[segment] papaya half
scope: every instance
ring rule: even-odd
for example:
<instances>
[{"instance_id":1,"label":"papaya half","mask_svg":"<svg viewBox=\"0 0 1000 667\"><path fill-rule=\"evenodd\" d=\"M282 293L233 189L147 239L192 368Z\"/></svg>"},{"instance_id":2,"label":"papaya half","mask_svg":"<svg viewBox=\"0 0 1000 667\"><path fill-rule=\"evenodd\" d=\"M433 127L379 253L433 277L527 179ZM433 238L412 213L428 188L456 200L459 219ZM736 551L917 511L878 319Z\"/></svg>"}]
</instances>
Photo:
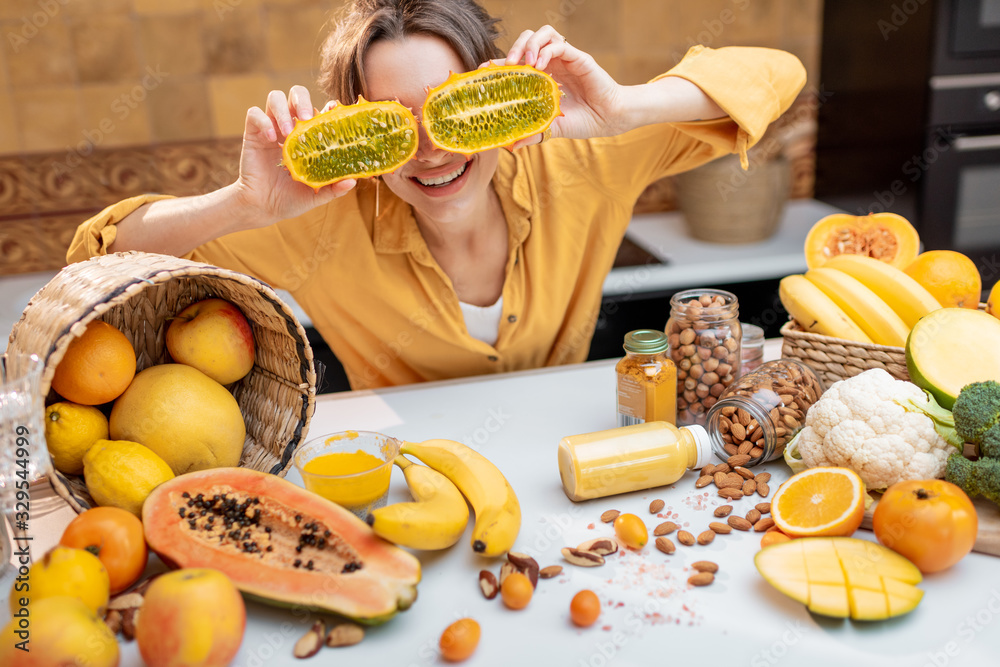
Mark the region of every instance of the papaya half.
<instances>
[{"instance_id":1,"label":"papaya half","mask_svg":"<svg viewBox=\"0 0 1000 667\"><path fill-rule=\"evenodd\" d=\"M171 568L213 568L225 573L246 597L277 606L301 607L334 613L368 625L380 624L413 604L421 576L420 563L413 555L379 538L365 522L340 506L276 476L244 468L216 468L181 475L157 487L144 502L142 518L147 545Z\"/></svg>"},{"instance_id":2,"label":"papaya half","mask_svg":"<svg viewBox=\"0 0 1000 667\"><path fill-rule=\"evenodd\" d=\"M832 257L843 254L864 255L884 262L904 271L918 256L920 241L918 233L908 220L896 214L885 212L859 216L837 213L826 216L814 224L807 236L804 249L807 266L811 269L820 267Z\"/></svg>"}]
</instances>

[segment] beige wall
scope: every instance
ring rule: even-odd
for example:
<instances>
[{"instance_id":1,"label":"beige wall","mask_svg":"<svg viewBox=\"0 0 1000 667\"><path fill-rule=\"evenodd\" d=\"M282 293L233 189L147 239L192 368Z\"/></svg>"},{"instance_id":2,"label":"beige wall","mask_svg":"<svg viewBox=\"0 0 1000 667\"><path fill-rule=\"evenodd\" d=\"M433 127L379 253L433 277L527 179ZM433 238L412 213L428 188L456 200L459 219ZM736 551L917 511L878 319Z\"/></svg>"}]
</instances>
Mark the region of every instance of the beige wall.
<instances>
[{"instance_id":1,"label":"beige wall","mask_svg":"<svg viewBox=\"0 0 1000 667\"><path fill-rule=\"evenodd\" d=\"M320 43L339 0L1 0L0 11L0 155L86 150L91 143L102 149L158 143L239 136L247 107L263 103L268 90L300 83L314 89ZM506 46L521 30L551 23L577 46L591 52L610 73L623 83L639 83L669 68L693 42L716 46L739 44L787 49L802 58L814 82L817 69L821 0L485 0L486 7L504 18Z\"/></svg>"}]
</instances>

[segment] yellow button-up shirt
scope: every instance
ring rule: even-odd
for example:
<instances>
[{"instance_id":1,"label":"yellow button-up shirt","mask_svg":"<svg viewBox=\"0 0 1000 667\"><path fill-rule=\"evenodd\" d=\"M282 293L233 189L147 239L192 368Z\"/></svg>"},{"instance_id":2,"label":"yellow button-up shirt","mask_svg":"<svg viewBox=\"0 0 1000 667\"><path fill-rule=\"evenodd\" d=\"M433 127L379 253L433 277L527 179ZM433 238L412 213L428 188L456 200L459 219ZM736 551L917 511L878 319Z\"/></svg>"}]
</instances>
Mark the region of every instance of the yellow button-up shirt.
<instances>
[{"instance_id":1,"label":"yellow button-up shirt","mask_svg":"<svg viewBox=\"0 0 1000 667\"><path fill-rule=\"evenodd\" d=\"M503 309L497 340L493 346L469 336L452 282L434 260L418 228L411 207L382 186L377 216L373 181L361 181L351 193L307 213L266 228L230 234L196 248L188 257L251 275L291 293L344 366L353 389L370 388L579 362L586 358L600 308L603 285L630 220L634 203L647 185L664 176L691 169L725 153L744 153L791 103L806 81L804 69L793 55L770 49L729 47L716 50L695 46L669 74L693 81L727 112L729 117L710 121L649 125L615 137L580 140L557 139L509 152L501 150L494 182L508 225L509 251L502 294ZM104 253L115 239L115 224L143 204L160 197L150 195L131 198L109 207L80 226L66 257L71 262Z\"/></svg>"}]
</instances>

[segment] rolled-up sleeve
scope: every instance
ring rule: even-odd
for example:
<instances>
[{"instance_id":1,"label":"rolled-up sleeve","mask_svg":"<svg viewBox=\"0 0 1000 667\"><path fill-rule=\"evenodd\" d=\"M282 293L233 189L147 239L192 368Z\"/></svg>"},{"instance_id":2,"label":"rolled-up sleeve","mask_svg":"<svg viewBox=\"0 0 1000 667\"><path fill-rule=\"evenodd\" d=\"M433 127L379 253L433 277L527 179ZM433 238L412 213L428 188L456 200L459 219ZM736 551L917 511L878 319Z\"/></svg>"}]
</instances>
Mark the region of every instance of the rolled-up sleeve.
<instances>
[{"instance_id":1,"label":"rolled-up sleeve","mask_svg":"<svg viewBox=\"0 0 1000 667\"><path fill-rule=\"evenodd\" d=\"M108 248L116 240L116 224L145 204L172 197L166 195L140 195L114 203L79 225L66 255L67 263L73 263L85 260L95 256L107 254Z\"/></svg>"}]
</instances>

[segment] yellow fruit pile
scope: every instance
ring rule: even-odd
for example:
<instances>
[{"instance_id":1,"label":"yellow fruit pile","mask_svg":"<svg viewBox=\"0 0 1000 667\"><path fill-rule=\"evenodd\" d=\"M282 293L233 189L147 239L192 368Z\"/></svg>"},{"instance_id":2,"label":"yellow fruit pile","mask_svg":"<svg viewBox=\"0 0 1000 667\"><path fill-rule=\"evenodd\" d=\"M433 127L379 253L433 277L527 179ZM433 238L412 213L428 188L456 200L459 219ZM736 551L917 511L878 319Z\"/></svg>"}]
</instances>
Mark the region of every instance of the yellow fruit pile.
<instances>
[{"instance_id":1,"label":"yellow fruit pile","mask_svg":"<svg viewBox=\"0 0 1000 667\"><path fill-rule=\"evenodd\" d=\"M847 340L903 348L911 329L921 317L943 307L978 308L982 285L978 269L970 259L955 251L927 251L912 259L897 254L890 258L859 252L852 255L852 248L845 247L840 254L816 251L818 232L830 233L832 217L846 225L853 216L838 214L816 222L807 240L805 249L810 269L806 273L787 276L780 282L779 295L783 305L802 330ZM894 216L905 233L901 235L912 246L917 235L905 220ZM867 215L857 219L867 221Z\"/></svg>"}]
</instances>

